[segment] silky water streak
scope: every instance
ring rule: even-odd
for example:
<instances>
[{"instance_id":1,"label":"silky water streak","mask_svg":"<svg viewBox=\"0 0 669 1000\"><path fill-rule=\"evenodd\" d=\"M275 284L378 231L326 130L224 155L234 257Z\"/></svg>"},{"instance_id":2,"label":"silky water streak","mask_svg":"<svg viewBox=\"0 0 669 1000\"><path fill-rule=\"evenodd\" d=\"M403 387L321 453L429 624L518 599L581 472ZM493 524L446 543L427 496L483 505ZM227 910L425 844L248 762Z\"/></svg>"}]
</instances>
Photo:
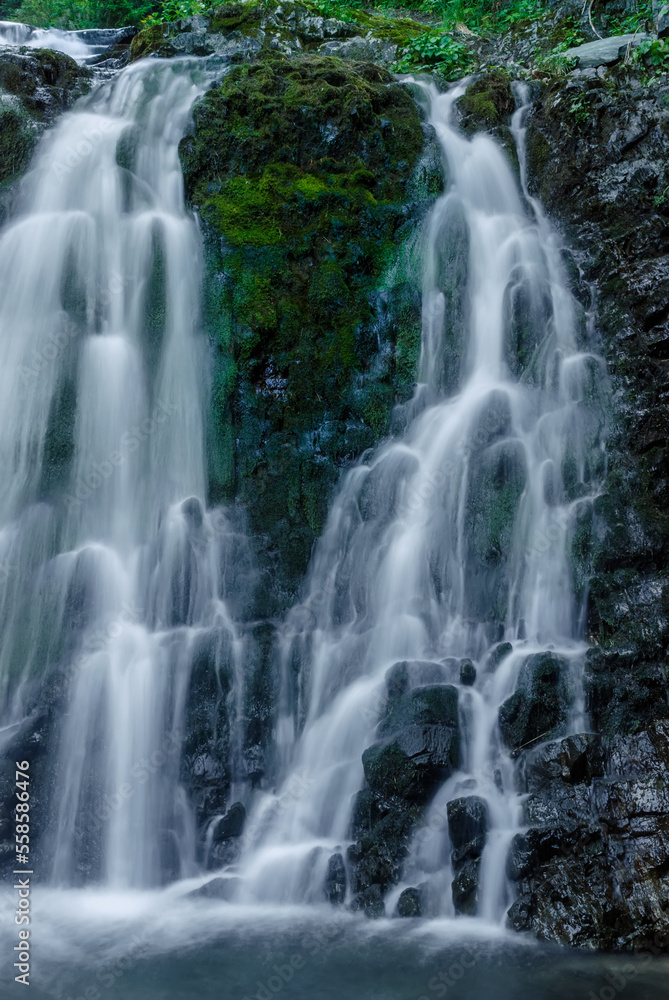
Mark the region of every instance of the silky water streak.
<instances>
[{"instance_id":1,"label":"silky water streak","mask_svg":"<svg viewBox=\"0 0 669 1000\"><path fill-rule=\"evenodd\" d=\"M406 429L346 475L313 559L306 599L288 618L283 632L284 696L277 723L288 774L299 772L307 788L289 811L276 813L275 796L264 795L252 814L241 864L240 900L321 901L329 857L351 843L352 802L363 783L362 752L374 742L386 701L385 673L399 660L420 661L432 678L457 687L461 751L459 766L437 793L406 860L403 885L430 882L433 914L453 915L447 803L462 795L477 795L488 805L489 829L481 863L477 914L498 923L512 899L504 874L506 852L522 818L511 756L499 737L498 708L513 694L522 665L531 654L554 651L567 666L572 730L582 726L583 611L587 584L587 557L579 563L576 540L588 535L592 507L605 471L604 428L600 395L606 376L602 360L589 349L594 337L589 318L569 292L557 237L517 176L506 154L488 134L465 138L453 123L454 105L467 87L461 83L444 94L425 81L408 81L423 105L444 159L445 188L425 226L423 265L423 324L419 384L407 411ZM461 684L457 662L471 657L478 672L474 686ZM523 108L512 122L523 167ZM386 913L393 913L398 888L386 898Z\"/></svg>"}]
</instances>

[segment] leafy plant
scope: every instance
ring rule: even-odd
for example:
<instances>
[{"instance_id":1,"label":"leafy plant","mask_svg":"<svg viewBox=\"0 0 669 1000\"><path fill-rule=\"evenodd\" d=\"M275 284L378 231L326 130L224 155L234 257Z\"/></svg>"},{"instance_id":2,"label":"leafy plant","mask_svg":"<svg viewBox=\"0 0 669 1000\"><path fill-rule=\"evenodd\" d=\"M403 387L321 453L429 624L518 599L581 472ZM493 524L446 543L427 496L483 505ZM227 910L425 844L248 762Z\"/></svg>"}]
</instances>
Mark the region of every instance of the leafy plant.
<instances>
[{"instance_id":1,"label":"leafy plant","mask_svg":"<svg viewBox=\"0 0 669 1000\"><path fill-rule=\"evenodd\" d=\"M415 72L437 72L447 80L452 80L464 76L473 69L473 60L465 43L459 39L437 30L427 30L425 33L410 41L404 48L396 65L397 72Z\"/></svg>"},{"instance_id":2,"label":"leafy plant","mask_svg":"<svg viewBox=\"0 0 669 1000\"><path fill-rule=\"evenodd\" d=\"M652 0L636 0L634 10L622 17L607 16L606 21L606 32L612 35L635 33L644 30L647 22L652 22L653 15L652 8Z\"/></svg>"},{"instance_id":3,"label":"leafy plant","mask_svg":"<svg viewBox=\"0 0 669 1000\"><path fill-rule=\"evenodd\" d=\"M669 40L665 39L654 39L652 40L644 40L635 48L632 54L632 61L637 64L640 64L653 75L669 72Z\"/></svg>"},{"instance_id":4,"label":"leafy plant","mask_svg":"<svg viewBox=\"0 0 669 1000\"><path fill-rule=\"evenodd\" d=\"M147 26L157 24L176 21L193 16L208 13L214 5L210 0L162 0L159 7L143 20L143 24Z\"/></svg>"},{"instance_id":5,"label":"leafy plant","mask_svg":"<svg viewBox=\"0 0 669 1000\"><path fill-rule=\"evenodd\" d=\"M587 97L585 93L580 93L573 98L568 109L576 122L581 124L588 120L590 114L590 110Z\"/></svg>"},{"instance_id":6,"label":"leafy plant","mask_svg":"<svg viewBox=\"0 0 669 1000\"><path fill-rule=\"evenodd\" d=\"M653 201L654 207L659 208L663 206L667 201L669 197L669 184L662 192L655 196Z\"/></svg>"}]
</instances>

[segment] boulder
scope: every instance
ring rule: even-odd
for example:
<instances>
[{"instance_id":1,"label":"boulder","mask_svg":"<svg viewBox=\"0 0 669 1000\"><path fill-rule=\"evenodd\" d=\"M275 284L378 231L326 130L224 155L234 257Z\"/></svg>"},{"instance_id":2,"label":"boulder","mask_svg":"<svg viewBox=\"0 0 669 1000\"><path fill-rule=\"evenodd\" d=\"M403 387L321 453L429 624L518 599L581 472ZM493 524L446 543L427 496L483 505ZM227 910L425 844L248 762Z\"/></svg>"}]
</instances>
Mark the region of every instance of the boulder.
<instances>
[{"instance_id":1,"label":"boulder","mask_svg":"<svg viewBox=\"0 0 669 1000\"><path fill-rule=\"evenodd\" d=\"M471 659L463 659L460 663L459 673L460 683L465 686L473 686L476 680L477 674L476 668Z\"/></svg>"},{"instance_id":2,"label":"boulder","mask_svg":"<svg viewBox=\"0 0 669 1000\"><path fill-rule=\"evenodd\" d=\"M324 893L329 902L333 905L341 905L345 900L347 885L347 877L344 859L341 853L336 853L329 857L327 871L324 883Z\"/></svg>"},{"instance_id":3,"label":"boulder","mask_svg":"<svg viewBox=\"0 0 669 1000\"><path fill-rule=\"evenodd\" d=\"M468 796L455 799L448 803L447 812L450 838L453 848L452 859L455 867L461 866L465 859L480 857L484 847L489 824L489 809L485 800L477 796Z\"/></svg>"},{"instance_id":4,"label":"boulder","mask_svg":"<svg viewBox=\"0 0 669 1000\"><path fill-rule=\"evenodd\" d=\"M423 895L420 888L410 887L402 891L397 904L397 916L402 917L409 918L422 916L424 912Z\"/></svg>"},{"instance_id":5,"label":"boulder","mask_svg":"<svg viewBox=\"0 0 669 1000\"><path fill-rule=\"evenodd\" d=\"M499 724L501 735L507 747L516 750L544 737L549 738L559 733L566 725L571 697L568 662L554 653L546 652L529 656L521 668L515 693L503 703L499 711Z\"/></svg>"},{"instance_id":6,"label":"boulder","mask_svg":"<svg viewBox=\"0 0 669 1000\"><path fill-rule=\"evenodd\" d=\"M609 66L623 59L629 46L633 48L637 46L643 41L652 40L653 36L644 32L640 33L620 35L600 39L567 49L563 54L565 58L576 60L576 64L579 69L595 68L601 66Z\"/></svg>"}]
</instances>

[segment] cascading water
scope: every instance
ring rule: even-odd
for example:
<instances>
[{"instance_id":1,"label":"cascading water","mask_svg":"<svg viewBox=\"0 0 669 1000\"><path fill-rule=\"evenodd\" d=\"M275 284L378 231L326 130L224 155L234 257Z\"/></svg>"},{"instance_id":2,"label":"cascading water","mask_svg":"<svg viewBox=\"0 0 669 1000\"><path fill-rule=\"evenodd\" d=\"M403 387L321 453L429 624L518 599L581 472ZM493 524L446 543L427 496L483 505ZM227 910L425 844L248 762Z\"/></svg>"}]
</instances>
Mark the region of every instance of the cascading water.
<instances>
[{"instance_id":1,"label":"cascading water","mask_svg":"<svg viewBox=\"0 0 669 1000\"><path fill-rule=\"evenodd\" d=\"M193 102L224 70L221 64L192 59L135 64L77 106L45 140L22 192L22 209L0 236L0 363L1 563L5 568L0 613L1 630L0 675L7 736L32 708L43 675L65 692L52 806L53 878L59 885L98 880L112 886L146 886L191 870L195 859L194 821L179 776L184 709L192 663L197 657L241 671L242 642L227 611L222 567L230 533L224 519L205 512L205 458L206 342L198 327L202 253L196 221L185 209L178 148Z\"/></svg>"},{"instance_id":2,"label":"cascading water","mask_svg":"<svg viewBox=\"0 0 669 1000\"><path fill-rule=\"evenodd\" d=\"M321 900L329 856L350 844L352 803L363 782L362 754L376 739L386 700L385 674L397 661L419 661L408 684L449 684L457 686L461 740L460 764L434 797L423 831L441 816L441 834L416 838L405 865L405 884L432 880L433 913L452 914L449 839L443 828L447 804L459 796L476 794L488 808L489 829L481 863L478 915L499 921L510 900L504 873L508 845L522 818L510 751L499 738L498 709L514 692L522 666L532 654L554 652L568 668L560 682L570 691L573 727L582 726L579 689L586 568L574 568L577 541L585 550L591 506L604 472L603 428L594 387L604 376L602 361L587 350L588 330L584 315L568 291L557 241L538 207L519 186L505 153L486 134L465 139L450 121L463 84L442 95L431 84L413 82L443 152L447 186L429 218L424 236L423 332L420 383L408 410L406 431L347 474L314 557L306 601L287 618L282 649L285 695L276 727L287 767L287 783L277 796L263 795L253 814L241 863L240 900L309 901ZM461 658L471 658L477 669L476 683L460 683ZM296 776L301 785L288 810L277 807ZM524 185L522 109L514 119ZM390 913L398 891L386 900Z\"/></svg>"},{"instance_id":3,"label":"cascading water","mask_svg":"<svg viewBox=\"0 0 669 1000\"><path fill-rule=\"evenodd\" d=\"M93 60L116 42L127 38L127 29L85 29L78 31L66 31L53 28L37 28L18 22L0 21L0 50L17 46L39 49L51 49L65 53L81 63Z\"/></svg>"}]
</instances>

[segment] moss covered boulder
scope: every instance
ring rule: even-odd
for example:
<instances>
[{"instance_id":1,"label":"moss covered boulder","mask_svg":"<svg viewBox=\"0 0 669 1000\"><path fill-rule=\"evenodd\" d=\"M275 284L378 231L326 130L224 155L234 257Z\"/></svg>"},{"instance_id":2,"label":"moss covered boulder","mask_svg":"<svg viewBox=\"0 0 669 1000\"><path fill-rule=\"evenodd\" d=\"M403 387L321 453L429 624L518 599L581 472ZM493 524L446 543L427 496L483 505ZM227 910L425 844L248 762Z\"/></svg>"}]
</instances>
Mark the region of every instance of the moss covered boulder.
<instances>
[{"instance_id":1,"label":"moss covered boulder","mask_svg":"<svg viewBox=\"0 0 669 1000\"><path fill-rule=\"evenodd\" d=\"M10 183L24 171L29 161L38 138L60 113L69 109L75 100L90 90L92 74L88 68L79 65L67 55L49 50L5 50L0 53L0 186Z\"/></svg>"},{"instance_id":2,"label":"moss covered boulder","mask_svg":"<svg viewBox=\"0 0 669 1000\"><path fill-rule=\"evenodd\" d=\"M572 691L570 681L568 661L551 652L546 652L529 656L521 668L515 693L502 704L499 713L499 726L504 741L509 748L517 749L543 737L549 738L561 734L566 726Z\"/></svg>"},{"instance_id":3,"label":"moss covered boulder","mask_svg":"<svg viewBox=\"0 0 669 1000\"><path fill-rule=\"evenodd\" d=\"M202 217L206 248L205 319L213 350L213 405L210 432L210 489L213 500L242 502L249 512L251 532L270 541L264 548L284 592L279 602L290 600L326 516L329 499L342 467L387 432L391 407L412 393L420 338L420 271L407 263L419 223L436 192L433 178L419 176L425 134L411 94L380 67L325 56L271 57L237 66L194 109L194 128L180 145L188 197Z\"/></svg>"}]
</instances>

